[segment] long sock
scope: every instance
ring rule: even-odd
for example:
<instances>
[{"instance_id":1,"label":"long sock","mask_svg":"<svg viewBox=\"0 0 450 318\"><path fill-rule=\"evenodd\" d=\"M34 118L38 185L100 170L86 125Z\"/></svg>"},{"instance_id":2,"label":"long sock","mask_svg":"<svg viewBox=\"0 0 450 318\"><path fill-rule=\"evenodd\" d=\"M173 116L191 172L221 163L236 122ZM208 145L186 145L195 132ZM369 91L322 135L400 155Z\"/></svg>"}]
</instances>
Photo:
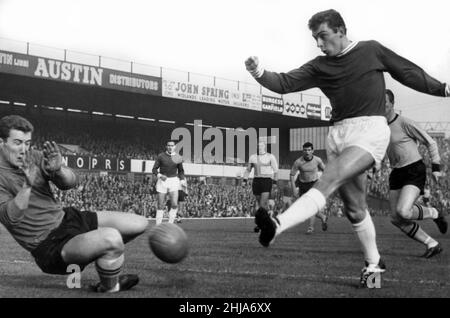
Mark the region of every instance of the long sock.
<instances>
[{"instance_id":1,"label":"long sock","mask_svg":"<svg viewBox=\"0 0 450 318\"><path fill-rule=\"evenodd\" d=\"M428 237L425 241L424 243L427 245L427 248L431 248L437 246L438 244L438 242L431 237L429 235ZM426 234L425 231L424 233Z\"/></svg>"},{"instance_id":2,"label":"long sock","mask_svg":"<svg viewBox=\"0 0 450 318\"><path fill-rule=\"evenodd\" d=\"M412 212L412 220L435 219L438 218L438 210L433 207L427 207L420 205L416 203L416 204L413 205Z\"/></svg>"},{"instance_id":3,"label":"long sock","mask_svg":"<svg viewBox=\"0 0 450 318\"><path fill-rule=\"evenodd\" d=\"M167 222L171 223L175 223L173 222L175 221L178 209L170 209L169 214L169 221Z\"/></svg>"},{"instance_id":4,"label":"long sock","mask_svg":"<svg viewBox=\"0 0 450 318\"><path fill-rule=\"evenodd\" d=\"M412 223L405 225L401 225L400 229L411 238L425 245L429 248L436 246L438 243L425 232L416 222L412 222Z\"/></svg>"},{"instance_id":5,"label":"long sock","mask_svg":"<svg viewBox=\"0 0 450 318\"><path fill-rule=\"evenodd\" d=\"M364 254L365 261L370 265L377 265L380 259L380 255L377 248L376 239L376 233L375 229L370 213L366 210L366 216L361 222L356 224L351 224L361 244L362 249Z\"/></svg>"},{"instance_id":6,"label":"long sock","mask_svg":"<svg viewBox=\"0 0 450 318\"><path fill-rule=\"evenodd\" d=\"M157 210L156 215L156 225L161 224L163 219L164 213L164 211L162 210Z\"/></svg>"},{"instance_id":7,"label":"long sock","mask_svg":"<svg viewBox=\"0 0 450 318\"><path fill-rule=\"evenodd\" d=\"M105 292L112 292L119 291L119 277L124 261L124 254L121 254L120 256L113 258L102 257L96 260L96 269L98 273L100 280L101 285Z\"/></svg>"},{"instance_id":8,"label":"long sock","mask_svg":"<svg viewBox=\"0 0 450 318\"><path fill-rule=\"evenodd\" d=\"M326 203L326 199L322 193L318 189L312 188L298 199L283 213L277 216L278 220L280 221L280 225L277 229L277 235L284 231L305 221L311 217L315 216L316 213L324 207Z\"/></svg>"}]
</instances>

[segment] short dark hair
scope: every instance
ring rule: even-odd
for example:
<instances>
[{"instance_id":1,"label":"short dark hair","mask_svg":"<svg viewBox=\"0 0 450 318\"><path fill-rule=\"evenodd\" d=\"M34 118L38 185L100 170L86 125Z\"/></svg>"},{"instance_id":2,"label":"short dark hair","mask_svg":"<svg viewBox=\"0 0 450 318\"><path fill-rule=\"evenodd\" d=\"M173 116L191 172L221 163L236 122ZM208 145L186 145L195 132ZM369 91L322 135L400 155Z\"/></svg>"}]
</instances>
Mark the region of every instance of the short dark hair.
<instances>
[{"instance_id":1,"label":"short dark hair","mask_svg":"<svg viewBox=\"0 0 450 318\"><path fill-rule=\"evenodd\" d=\"M310 148L314 149L313 144L311 142L307 142L303 144L303 148Z\"/></svg>"},{"instance_id":2,"label":"short dark hair","mask_svg":"<svg viewBox=\"0 0 450 318\"><path fill-rule=\"evenodd\" d=\"M310 19L308 23L308 28L312 31L316 30L322 23L327 23L329 28L331 28L335 32L337 32L339 28L343 28L343 32L345 35L347 31L345 23L342 17L339 12L333 9L328 10L319 12L313 15Z\"/></svg>"},{"instance_id":3,"label":"short dark hair","mask_svg":"<svg viewBox=\"0 0 450 318\"><path fill-rule=\"evenodd\" d=\"M177 142L178 141L171 139L170 139L166 141L166 145L171 142L173 142L175 145Z\"/></svg>"},{"instance_id":4,"label":"short dark hair","mask_svg":"<svg viewBox=\"0 0 450 318\"><path fill-rule=\"evenodd\" d=\"M386 89L386 95L388 96L390 103L394 104L395 100L394 94L393 93L390 89Z\"/></svg>"},{"instance_id":5,"label":"short dark hair","mask_svg":"<svg viewBox=\"0 0 450 318\"><path fill-rule=\"evenodd\" d=\"M5 139L9 137L10 135L10 130L14 129L17 130L24 132L24 133L33 132L34 128L32 124L26 119L20 116L16 115L10 115L4 117L0 119L0 138Z\"/></svg>"}]
</instances>

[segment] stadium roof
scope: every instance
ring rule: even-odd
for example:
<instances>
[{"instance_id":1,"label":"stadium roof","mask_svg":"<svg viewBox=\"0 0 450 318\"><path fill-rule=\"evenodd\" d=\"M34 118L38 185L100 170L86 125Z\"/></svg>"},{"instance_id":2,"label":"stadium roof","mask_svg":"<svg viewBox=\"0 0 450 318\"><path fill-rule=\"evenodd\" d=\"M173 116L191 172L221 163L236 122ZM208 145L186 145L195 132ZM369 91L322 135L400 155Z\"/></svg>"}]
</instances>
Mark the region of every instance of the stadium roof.
<instances>
[{"instance_id":1,"label":"stadium roof","mask_svg":"<svg viewBox=\"0 0 450 318\"><path fill-rule=\"evenodd\" d=\"M163 97L90 86L10 74L0 73L0 84L2 88L0 92L0 100L24 104L25 106L44 105L54 108L66 110L71 109L83 111L90 113L109 113L115 115L129 116L134 118L141 117L159 120L175 121L175 123L180 125L201 119L205 125L219 126L233 128L241 127L245 128L250 127L278 128L282 129L325 126L330 124L325 121L285 116L278 114L244 109L233 107L182 100Z\"/></svg>"}]
</instances>

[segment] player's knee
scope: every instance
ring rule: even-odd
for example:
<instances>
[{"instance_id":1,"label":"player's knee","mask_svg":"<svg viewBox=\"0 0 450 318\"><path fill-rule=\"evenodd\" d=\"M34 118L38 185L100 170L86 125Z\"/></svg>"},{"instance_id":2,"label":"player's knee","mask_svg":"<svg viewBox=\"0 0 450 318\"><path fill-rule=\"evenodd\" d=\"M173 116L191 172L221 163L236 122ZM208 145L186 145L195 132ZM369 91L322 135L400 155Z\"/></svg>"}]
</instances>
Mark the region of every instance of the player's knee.
<instances>
[{"instance_id":1,"label":"player's knee","mask_svg":"<svg viewBox=\"0 0 450 318\"><path fill-rule=\"evenodd\" d=\"M364 220L366 211L365 210L365 209L357 207L353 205L350 205L344 209L344 211L347 217L350 221L352 224L358 223Z\"/></svg>"},{"instance_id":2,"label":"player's knee","mask_svg":"<svg viewBox=\"0 0 450 318\"><path fill-rule=\"evenodd\" d=\"M391 223L396 227L403 231L405 231L405 227L406 229L411 223L412 222L408 220L401 217L401 216L397 214L391 216Z\"/></svg>"},{"instance_id":3,"label":"player's knee","mask_svg":"<svg viewBox=\"0 0 450 318\"><path fill-rule=\"evenodd\" d=\"M360 212L349 212L347 211L346 215L350 222L353 224L359 223L363 221L364 219L364 214Z\"/></svg>"},{"instance_id":4,"label":"player's knee","mask_svg":"<svg viewBox=\"0 0 450 318\"><path fill-rule=\"evenodd\" d=\"M178 209L178 204L171 204L171 209Z\"/></svg>"},{"instance_id":5,"label":"player's knee","mask_svg":"<svg viewBox=\"0 0 450 318\"><path fill-rule=\"evenodd\" d=\"M118 230L113 228L103 228L102 231L102 240L104 245L104 249L107 251L122 252L124 251L124 244L122 236Z\"/></svg>"},{"instance_id":6,"label":"player's knee","mask_svg":"<svg viewBox=\"0 0 450 318\"><path fill-rule=\"evenodd\" d=\"M159 210L163 210L165 207L164 203L162 203L158 202L157 206Z\"/></svg>"},{"instance_id":7,"label":"player's knee","mask_svg":"<svg viewBox=\"0 0 450 318\"><path fill-rule=\"evenodd\" d=\"M133 227L133 232L134 232L138 235L144 233L148 226L148 219L142 216L138 215L133 215L133 218L131 224L132 229Z\"/></svg>"},{"instance_id":8,"label":"player's knee","mask_svg":"<svg viewBox=\"0 0 450 318\"><path fill-rule=\"evenodd\" d=\"M412 209L408 207L398 206L397 206L396 210L396 214L402 218L407 220L411 220L413 216L412 213Z\"/></svg>"}]
</instances>

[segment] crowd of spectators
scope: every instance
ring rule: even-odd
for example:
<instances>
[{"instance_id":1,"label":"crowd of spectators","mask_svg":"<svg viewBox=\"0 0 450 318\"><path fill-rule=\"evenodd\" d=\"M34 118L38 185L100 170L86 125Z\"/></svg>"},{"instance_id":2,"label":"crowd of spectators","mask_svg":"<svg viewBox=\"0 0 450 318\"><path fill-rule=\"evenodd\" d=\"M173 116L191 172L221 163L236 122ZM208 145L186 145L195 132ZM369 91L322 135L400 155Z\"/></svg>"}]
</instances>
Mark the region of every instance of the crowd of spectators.
<instances>
[{"instance_id":1,"label":"crowd of spectators","mask_svg":"<svg viewBox=\"0 0 450 318\"><path fill-rule=\"evenodd\" d=\"M92 210L96 211L103 210L120 211L141 214L147 216L153 216L156 211L156 201L152 191L152 179L147 179L136 181L130 180L128 175L122 175L83 173L81 177L81 181L78 188L66 192L56 191L57 197L66 205L72 205L83 210ZM251 185L244 185L237 179L231 184L225 182L207 182L191 176L188 181L189 187L189 194L185 203L183 215L187 217L248 217L253 215L255 202L251 189ZM450 180L449 176L450 140L439 140L439 146L443 175L437 184L431 178L430 159L425 148L421 147L420 149L428 169L427 186L430 190L430 204L439 210L450 211ZM368 173L368 196L386 202L389 197L389 175L390 171L389 162L383 162L381 169L374 173ZM342 215L342 203L338 195L333 195L328 201L325 213L332 215ZM283 194L280 187L273 190L272 197L275 202L274 212L281 213L285 207L283 200ZM374 215L386 215L390 213L384 204L384 208L379 207L375 208L371 207L370 212Z\"/></svg>"},{"instance_id":2,"label":"crowd of spectators","mask_svg":"<svg viewBox=\"0 0 450 318\"><path fill-rule=\"evenodd\" d=\"M157 201L153 191L153 182L150 177L140 181L129 180L127 175L102 175L89 173L80 174L80 183L77 188L67 191L60 191L54 187L55 197L60 200L64 206L73 206L81 210L98 211L117 211L140 214L152 218L156 212ZM197 178L188 178L189 192L184 206L183 216L188 217L225 217L250 216L253 212L252 208L254 201L250 186L239 186L223 184L207 183Z\"/></svg>"},{"instance_id":3,"label":"crowd of spectators","mask_svg":"<svg viewBox=\"0 0 450 318\"><path fill-rule=\"evenodd\" d=\"M53 140L60 144L64 154L69 154L154 160L159 152L163 151L165 142L170 136L173 126L139 122L135 121L99 120L93 117L89 120L72 116L69 117L39 116L35 118L28 116L36 128L33 137L34 147L40 148L45 140ZM136 182L128 180L126 176L114 175L102 176L87 174L83 178L79 191L70 191L64 194L59 194L65 203L72 204L88 210L97 210L102 209L141 213L148 215L154 212L156 205L150 191L151 185L145 182ZM193 179L190 196L185 205L187 215L192 216L206 215L211 216L244 216L251 215L254 201L250 188L241 186L235 187L223 184L198 183ZM430 189L430 204L441 210L450 210L450 139L437 138L443 175L437 184L431 178L431 167L430 158L426 147L420 146L420 151L428 168L427 184ZM384 201L389 200L389 175L391 170L387 159L378 172L368 172L368 196ZM329 200L330 213L337 214L342 204L337 196ZM284 208L280 193L274 192L276 210L280 211ZM289 169L293 162L284 162L281 157L280 167ZM378 208L373 214L387 214L388 212ZM64 147L64 145L74 145L77 147Z\"/></svg>"},{"instance_id":4,"label":"crowd of spectators","mask_svg":"<svg viewBox=\"0 0 450 318\"><path fill-rule=\"evenodd\" d=\"M73 206L81 210L96 211L117 211L142 215L149 217L154 217L156 213L157 201L154 191L152 178L147 178L138 181L130 180L128 175L108 174L79 173L80 183L77 188L67 191L60 191L55 187L53 188L56 198L62 202L63 206ZM251 183L245 185L237 179L232 182L206 182L204 178L188 177L188 195L184 204L182 215L187 218L218 217L250 217L254 215L255 200L251 188ZM328 200L325 213L329 215L342 216L342 203L338 195L334 195ZM283 201L281 186L273 189L271 197L274 201L273 213L281 213L286 207Z\"/></svg>"}]
</instances>

